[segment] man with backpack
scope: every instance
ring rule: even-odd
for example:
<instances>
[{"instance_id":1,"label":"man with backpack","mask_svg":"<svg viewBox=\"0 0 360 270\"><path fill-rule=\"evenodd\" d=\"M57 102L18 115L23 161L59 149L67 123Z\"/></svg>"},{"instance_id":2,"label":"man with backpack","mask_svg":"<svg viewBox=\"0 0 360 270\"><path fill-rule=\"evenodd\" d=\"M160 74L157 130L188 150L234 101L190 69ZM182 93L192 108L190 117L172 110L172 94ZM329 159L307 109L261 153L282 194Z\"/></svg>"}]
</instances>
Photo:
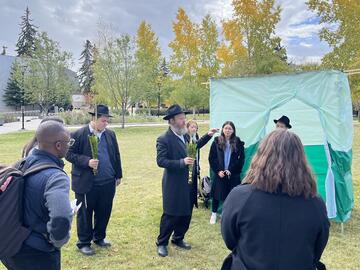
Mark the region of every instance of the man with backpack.
<instances>
[{"instance_id":1,"label":"man with backpack","mask_svg":"<svg viewBox=\"0 0 360 270\"><path fill-rule=\"evenodd\" d=\"M22 178L18 177L17 181L10 182L14 177L8 177L6 182L2 182L1 188L0 199L6 202L5 194L16 187L16 183L23 179L23 193L21 197L23 206L22 215L23 230L21 232L27 236L19 247L19 251L11 257L4 257L4 254L10 254L11 251L2 243L0 243L0 257L3 263L8 269L15 270L57 270L61 269L60 249L70 238L70 229L73 212L69 200L69 196L70 182L69 178L63 170L64 164L62 160L65 156L69 148L74 142L70 137L69 132L65 130L63 125L54 121L49 121L40 125L36 133L36 138L39 146L30 154L20 168L23 173ZM16 228L1 228L9 231L9 234L13 233ZM26 229L29 233L23 233ZM11 217L11 213L7 214ZM16 236L13 241L16 241Z\"/></svg>"}]
</instances>

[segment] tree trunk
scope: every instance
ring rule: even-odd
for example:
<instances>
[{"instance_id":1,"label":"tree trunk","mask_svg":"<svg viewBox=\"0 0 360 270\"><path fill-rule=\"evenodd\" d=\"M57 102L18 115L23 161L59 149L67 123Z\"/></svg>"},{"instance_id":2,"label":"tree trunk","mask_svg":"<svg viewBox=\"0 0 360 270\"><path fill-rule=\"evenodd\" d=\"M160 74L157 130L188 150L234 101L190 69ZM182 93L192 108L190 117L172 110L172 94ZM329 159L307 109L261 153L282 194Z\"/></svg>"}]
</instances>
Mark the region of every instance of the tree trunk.
<instances>
[{"instance_id":1,"label":"tree trunk","mask_svg":"<svg viewBox=\"0 0 360 270\"><path fill-rule=\"evenodd\" d=\"M122 105L122 123L121 124L123 130L125 127L125 118L126 108L124 102Z\"/></svg>"}]
</instances>

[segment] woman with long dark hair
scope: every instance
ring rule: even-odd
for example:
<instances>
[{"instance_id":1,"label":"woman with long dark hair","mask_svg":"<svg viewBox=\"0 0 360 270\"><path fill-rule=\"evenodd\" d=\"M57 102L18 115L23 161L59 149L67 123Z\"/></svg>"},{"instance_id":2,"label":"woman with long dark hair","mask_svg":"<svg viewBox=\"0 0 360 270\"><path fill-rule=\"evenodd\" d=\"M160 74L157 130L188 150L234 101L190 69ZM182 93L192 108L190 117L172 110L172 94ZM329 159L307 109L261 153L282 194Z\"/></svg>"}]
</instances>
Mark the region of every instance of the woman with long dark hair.
<instances>
[{"instance_id":1,"label":"woman with long dark hair","mask_svg":"<svg viewBox=\"0 0 360 270\"><path fill-rule=\"evenodd\" d=\"M303 146L298 136L286 130L278 129L269 134L260 144L257 152L252 160L249 170L241 185L232 190L225 202L223 208L222 225L222 235L228 249L232 251L223 264L222 269L242 270L249 269L259 270L266 269L290 270L319 269L325 269L324 265L320 263L320 259L327 242L329 234L329 223L324 202L317 194L316 183L306 159Z\"/></svg>"},{"instance_id":2,"label":"woman with long dark hair","mask_svg":"<svg viewBox=\"0 0 360 270\"><path fill-rule=\"evenodd\" d=\"M244 144L236 134L236 129L234 123L229 120L222 125L221 135L215 138L211 146L209 157L210 168L214 172L215 176L213 182L211 191L212 203L212 212L210 220L210 224L216 224L217 213L220 202L225 200L230 191L236 186L240 184L240 176L244 163L245 157L244 148Z\"/></svg>"}]
</instances>

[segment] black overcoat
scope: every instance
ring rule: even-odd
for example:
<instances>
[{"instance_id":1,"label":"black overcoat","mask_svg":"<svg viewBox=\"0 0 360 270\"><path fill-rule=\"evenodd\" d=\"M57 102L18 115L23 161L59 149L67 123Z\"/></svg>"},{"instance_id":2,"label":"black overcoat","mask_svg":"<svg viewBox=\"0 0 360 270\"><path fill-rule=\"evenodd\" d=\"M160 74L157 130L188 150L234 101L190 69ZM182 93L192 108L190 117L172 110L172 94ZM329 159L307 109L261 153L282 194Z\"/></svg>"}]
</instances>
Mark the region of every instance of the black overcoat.
<instances>
[{"instance_id":1,"label":"black overcoat","mask_svg":"<svg viewBox=\"0 0 360 270\"><path fill-rule=\"evenodd\" d=\"M223 238L227 247L232 252L225 261L222 270L248 270L252 269L281 270L315 270L329 237L329 222L327 216L325 204L320 197L309 198L301 197L291 197L283 193L268 193L255 189L250 185L240 185L232 190L228 196L223 206L221 229Z\"/></svg>"},{"instance_id":2,"label":"black overcoat","mask_svg":"<svg viewBox=\"0 0 360 270\"><path fill-rule=\"evenodd\" d=\"M164 168L162 183L163 207L163 213L174 216L187 216L192 214L192 206L190 197L192 185L189 185L188 181L189 173L188 168L182 160L187 157L187 152L186 145L189 141L189 136L184 136L185 144L180 138L175 135L173 131L169 128L167 132L159 137L156 144L157 154L157 163L159 167Z\"/></svg>"},{"instance_id":3,"label":"black overcoat","mask_svg":"<svg viewBox=\"0 0 360 270\"><path fill-rule=\"evenodd\" d=\"M65 159L72 163L72 190L76 193L81 194L85 194L90 191L93 185L93 181L94 177L93 171L88 165L89 161L92 157L91 149L88 137L91 133L88 125L87 125L71 133L71 137L75 140L74 146L70 147ZM106 129L102 135L107 140L108 150L110 157L111 162L113 167L115 171L115 179L119 179L122 178L122 171L120 153L118 144L115 132L110 130Z\"/></svg>"},{"instance_id":4,"label":"black overcoat","mask_svg":"<svg viewBox=\"0 0 360 270\"><path fill-rule=\"evenodd\" d=\"M237 136L236 141L236 151L232 151L230 160L229 169L228 169L231 173L231 177L220 178L217 173L225 170L224 157L224 150L219 147L218 138L217 136L213 142L210 149L209 158L210 168L214 173L214 177L212 185L211 194L213 198L220 201L224 201L231 190L231 189L240 184L240 176L244 163L245 159L244 144Z\"/></svg>"}]
</instances>

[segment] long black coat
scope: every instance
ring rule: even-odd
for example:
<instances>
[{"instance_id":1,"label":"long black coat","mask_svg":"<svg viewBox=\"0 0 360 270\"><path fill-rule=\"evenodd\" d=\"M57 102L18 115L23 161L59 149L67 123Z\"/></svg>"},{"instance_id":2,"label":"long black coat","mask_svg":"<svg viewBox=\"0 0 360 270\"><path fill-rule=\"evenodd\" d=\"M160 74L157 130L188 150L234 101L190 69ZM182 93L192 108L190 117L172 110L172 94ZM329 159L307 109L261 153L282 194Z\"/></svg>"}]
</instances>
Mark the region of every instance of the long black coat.
<instances>
[{"instance_id":1,"label":"long black coat","mask_svg":"<svg viewBox=\"0 0 360 270\"><path fill-rule=\"evenodd\" d=\"M192 206L190 198L191 190L192 185L188 184L189 171L183 160L187 155L186 143L189 143L189 136L184 136L185 144L180 138L175 135L173 131L169 128L167 132L159 137L156 144L157 154L157 162L158 166L165 169L164 172L162 181L163 209L164 213L173 216L187 216L192 214Z\"/></svg>"},{"instance_id":2,"label":"long black coat","mask_svg":"<svg viewBox=\"0 0 360 270\"><path fill-rule=\"evenodd\" d=\"M200 149L204 146L211 140L212 136L211 136L207 134L203 135L200 139L198 134L196 134L197 144L197 158L193 167L193 171L192 178L193 182L190 196L191 204L196 206L197 208L198 206L197 198L198 190L197 192L198 186L198 177L200 173L200 164L199 166L200 160Z\"/></svg>"},{"instance_id":3,"label":"long black coat","mask_svg":"<svg viewBox=\"0 0 360 270\"><path fill-rule=\"evenodd\" d=\"M93 185L93 181L94 177L93 171L88 165L89 161L92 157L91 149L88 137L90 134L90 130L88 125L79 129L71 134L71 136L75 141L74 145L70 148L66 156L66 160L72 163L72 189L75 193L84 194L90 191ZM108 130L107 128L102 135L103 137L104 135L108 145L108 150L110 157L111 162L113 167L115 171L115 178L118 179L122 178L122 172L120 154L115 132Z\"/></svg>"},{"instance_id":4,"label":"long black coat","mask_svg":"<svg viewBox=\"0 0 360 270\"><path fill-rule=\"evenodd\" d=\"M224 155L224 150L219 147L218 138L217 136L212 143L209 155L209 161L211 170L215 173L214 177L211 192L212 198L220 201L224 201L231 190L236 186L240 184L240 176L244 163L245 159L244 144L238 137L236 140L236 151L232 151L230 160L229 169L228 169L231 173L230 179L227 176L220 178L217 173L225 170Z\"/></svg>"},{"instance_id":5,"label":"long black coat","mask_svg":"<svg viewBox=\"0 0 360 270\"><path fill-rule=\"evenodd\" d=\"M268 193L255 189L250 185L240 185L232 190L225 202L223 208L221 229L223 238L228 249L232 251L225 261L222 269L243 270L263 269L270 270L314 270L327 243L330 225L327 216L325 204L320 197L311 198L297 197L292 197L282 193Z\"/></svg>"}]
</instances>

